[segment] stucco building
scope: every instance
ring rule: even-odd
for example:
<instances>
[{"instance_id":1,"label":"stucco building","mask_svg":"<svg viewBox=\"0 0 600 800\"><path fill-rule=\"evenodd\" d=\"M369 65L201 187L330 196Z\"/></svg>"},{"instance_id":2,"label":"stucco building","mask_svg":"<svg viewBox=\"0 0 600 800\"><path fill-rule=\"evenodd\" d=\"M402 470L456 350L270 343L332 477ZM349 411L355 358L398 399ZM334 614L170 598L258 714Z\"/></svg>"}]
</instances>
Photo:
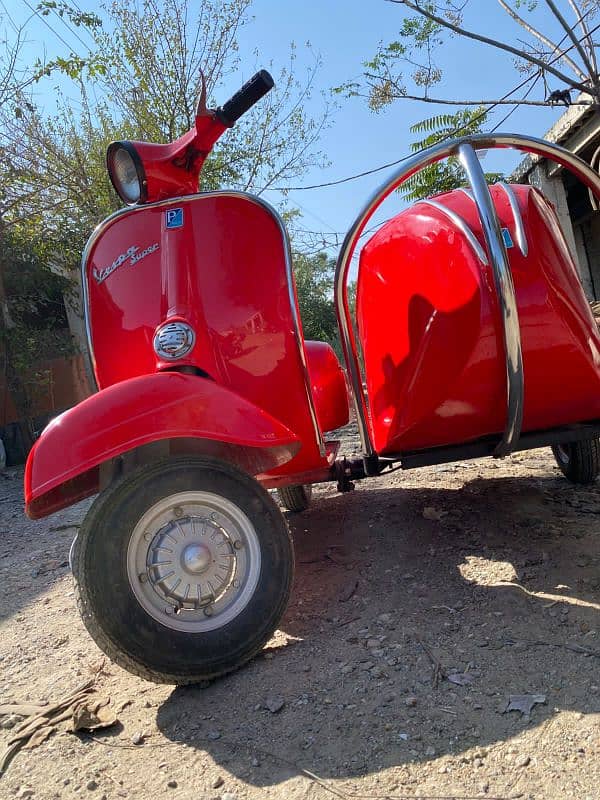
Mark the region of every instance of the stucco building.
<instances>
[{"instance_id":1,"label":"stucco building","mask_svg":"<svg viewBox=\"0 0 600 800\"><path fill-rule=\"evenodd\" d=\"M555 206L568 243L575 258L586 294L591 302L600 300L600 212L593 209L588 190L570 172L554 162L533 155L523 161L512 176L516 182L529 183L539 188ZM587 106L573 106L569 107L552 128L543 137L560 145L579 156L597 169L600 158L600 113Z\"/></svg>"}]
</instances>

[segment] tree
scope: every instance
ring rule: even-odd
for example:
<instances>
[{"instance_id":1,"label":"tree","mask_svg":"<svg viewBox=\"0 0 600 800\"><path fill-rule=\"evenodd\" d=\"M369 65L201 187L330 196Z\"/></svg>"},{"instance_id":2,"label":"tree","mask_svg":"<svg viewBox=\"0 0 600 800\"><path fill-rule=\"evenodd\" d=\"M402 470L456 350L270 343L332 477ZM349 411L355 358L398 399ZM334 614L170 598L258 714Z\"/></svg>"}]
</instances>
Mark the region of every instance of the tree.
<instances>
[{"instance_id":1,"label":"tree","mask_svg":"<svg viewBox=\"0 0 600 800\"><path fill-rule=\"evenodd\" d=\"M338 329L332 295L332 278L335 262L323 253L311 256L300 253L295 253L294 261L296 285L304 335L305 339L313 339L327 342L338 347Z\"/></svg>"},{"instance_id":2,"label":"tree","mask_svg":"<svg viewBox=\"0 0 600 800\"><path fill-rule=\"evenodd\" d=\"M339 89L348 93L367 97L371 108L377 110L396 100L408 99L440 104L466 106L526 104L542 106L557 103L600 106L600 84L594 35L600 26L596 24L599 7L597 0L496 0L502 9L526 35L520 46L501 41L492 35L471 30L464 22L465 11L472 5L470 0L387 0L414 13L401 20L399 37L390 43L382 44L374 57L366 63L362 83L349 83ZM432 96L432 89L442 81L443 71L436 58L451 35L473 42L478 42L512 56L517 70L525 76L518 86L511 88L500 98L461 98ZM552 20L561 33L558 37L541 28L535 15L536 10L546 12L544 20ZM580 98L572 98L571 92L584 93ZM528 97L536 87L538 96ZM524 90L523 96L514 97L519 90Z\"/></svg>"},{"instance_id":3,"label":"tree","mask_svg":"<svg viewBox=\"0 0 600 800\"><path fill-rule=\"evenodd\" d=\"M417 152L450 138L464 136L480 132L486 124L487 112L481 107L473 110L465 109L453 114L438 115L421 121L410 127L411 133L426 133L424 137L411 144L411 151ZM439 162L425 168L411 177L402 185L401 190L408 200L419 200L435 194L448 191L466 185L466 179L464 170L456 158L452 157L442 162ZM500 173L486 173L487 182L494 182L502 177Z\"/></svg>"},{"instance_id":4,"label":"tree","mask_svg":"<svg viewBox=\"0 0 600 800\"><path fill-rule=\"evenodd\" d=\"M85 56L66 51L51 61L29 65L23 73L16 73L22 30L16 33L5 58L8 90L2 93L3 63L0 55L0 303L4 315L0 323L4 368L18 377L25 361L33 362L40 351L40 335L31 316L18 314L11 297L11 286L20 262L15 256L15 247L36 253L36 271L31 263L28 274L37 281L42 297L59 285L47 267L68 276L78 295L80 258L85 241L97 223L121 205L110 184L105 167L106 146L114 139L138 139L161 142L172 141L191 126L203 73L212 107L228 98L224 85L229 75L239 75L239 83L250 75L241 73L237 44L239 28L249 23L250 0L204 0L200 4L179 0L120 0L104 8L103 20L57 0L44 0L38 6L39 13L66 16L71 24L80 25L91 43ZM305 101L311 92L317 61L302 83L296 77L295 52L292 48L288 65L276 75L277 88L227 132L204 167L202 183L205 189L227 187L253 190L257 193L300 176L309 166L324 163L316 145L322 128L328 123L329 108L317 120L305 113ZM38 108L32 86L37 81L57 97L55 110ZM17 392L22 416L28 416L26 386ZM52 87L56 73L63 74L62 89Z\"/></svg>"}]
</instances>

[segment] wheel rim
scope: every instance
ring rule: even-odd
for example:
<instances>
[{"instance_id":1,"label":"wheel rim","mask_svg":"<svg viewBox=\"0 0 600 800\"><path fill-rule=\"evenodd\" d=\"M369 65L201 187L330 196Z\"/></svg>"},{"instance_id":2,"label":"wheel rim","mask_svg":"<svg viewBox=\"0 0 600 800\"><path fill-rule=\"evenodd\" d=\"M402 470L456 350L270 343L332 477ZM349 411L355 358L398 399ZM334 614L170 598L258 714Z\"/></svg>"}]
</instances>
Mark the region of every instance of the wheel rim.
<instances>
[{"instance_id":1,"label":"wheel rim","mask_svg":"<svg viewBox=\"0 0 600 800\"><path fill-rule=\"evenodd\" d=\"M132 532L127 553L127 569L130 586L141 607L157 621L170 628L187 632L203 632L217 629L231 622L247 605L257 586L261 564L260 543L254 526L240 508L226 498L209 492L193 491L172 495L153 505L141 518Z\"/></svg>"}]
</instances>

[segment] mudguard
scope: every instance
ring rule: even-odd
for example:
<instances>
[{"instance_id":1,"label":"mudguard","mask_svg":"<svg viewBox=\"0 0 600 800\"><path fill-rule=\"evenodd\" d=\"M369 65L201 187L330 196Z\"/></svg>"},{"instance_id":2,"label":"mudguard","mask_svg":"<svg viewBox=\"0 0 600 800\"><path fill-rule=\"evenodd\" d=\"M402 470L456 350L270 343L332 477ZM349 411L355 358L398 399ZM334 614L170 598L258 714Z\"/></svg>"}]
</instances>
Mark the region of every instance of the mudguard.
<instances>
[{"instance_id":1,"label":"mudguard","mask_svg":"<svg viewBox=\"0 0 600 800\"><path fill-rule=\"evenodd\" d=\"M42 517L98 492L100 487L100 465L156 442L169 442L168 452L206 453L224 457L254 475L267 471L287 462L300 450L301 443L296 435L270 415L232 391L202 377L174 372L163 372L138 377L115 384L95 394L53 420L45 429L29 455L25 473L26 514L31 518Z\"/></svg>"}]
</instances>

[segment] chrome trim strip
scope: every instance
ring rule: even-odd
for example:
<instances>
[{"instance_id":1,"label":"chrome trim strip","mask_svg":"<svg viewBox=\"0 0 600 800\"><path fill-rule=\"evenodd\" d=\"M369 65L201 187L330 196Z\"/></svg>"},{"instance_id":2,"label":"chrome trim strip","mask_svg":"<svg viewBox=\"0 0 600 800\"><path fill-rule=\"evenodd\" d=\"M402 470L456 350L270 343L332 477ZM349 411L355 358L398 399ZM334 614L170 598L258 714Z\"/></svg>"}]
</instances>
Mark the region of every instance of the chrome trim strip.
<instances>
[{"instance_id":1,"label":"chrome trim strip","mask_svg":"<svg viewBox=\"0 0 600 800\"><path fill-rule=\"evenodd\" d=\"M216 197L232 197L246 199L260 206L270 214L277 224L283 240L288 294L294 327L294 334L301 362L307 401L316 441L321 456L326 457L326 448L324 438L319 426L311 385L303 339L300 319L297 307L290 238L284 223L277 211L268 203L262 199L248 193L236 191L216 191L171 198L163 201L119 209L100 223L92 233L83 251L81 266L85 322L90 358L93 367L97 391L96 363L92 343L88 293L85 267L91 250L96 241L118 217L128 214L134 214L148 208L158 208L175 203L180 204L201 198Z\"/></svg>"},{"instance_id":2,"label":"chrome trim strip","mask_svg":"<svg viewBox=\"0 0 600 800\"><path fill-rule=\"evenodd\" d=\"M500 308L502 322L506 369L507 391L507 413L504 434L494 453L497 457L507 455L515 448L521 433L524 397L524 379L518 311L509 260L500 225L488 185L475 150L469 143L462 143L458 149L459 161L464 168L471 186L481 222L494 276L494 281Z\"/></svg>"},{"instance_id":3,"label":"chrome trim strip","mask_svg":"<svg viewBox=\"0 0 600 800\"><path fill-rule=\"evenodd\" d=\"M469 143L474 149L511 148L549 158L569 169L600 198L600 177L586 163L566 149L537 138L514 134L488 134L484 133L440 143L407 159L371 196L350 227L345 237L337 259L334 283L334 296L341 341L357 416L358 427L364 455L376 455L368 427L368 414L362 386L361 372L348 304L347 281L351 260L360 237L373 214L390 194L409 178L425 167L452 155L457 155L459 146L463 143Z\"/></svg>"},{"instance_id":4,"label":"chrome trim strip","mask_svg":"<svg viewBox=\"0 0 600 800\"><path fill-rule=\"evenodd\" d=\"M430 199L418 200L416 204L425 204L434 207L448 218L460 231L465 237L471 246L479 260L484 266L488 266L489 264L485 251L464 219L458 214L437 201Z\"/></svg>"},{"instance_id":5,"label":"chrome trim strip","mask_svg":"<svg viewBox=\"0 0 600 800\"><path fill-rule=\"evenodd\" d=\"M516 240L522 255L526 258L528 255L528 245L523 220L520 211L517 198L511 186L502 181L498 181L495 185L499 186L505 193L509 202L515 225Z\"/></svg>"}]
</instances>

